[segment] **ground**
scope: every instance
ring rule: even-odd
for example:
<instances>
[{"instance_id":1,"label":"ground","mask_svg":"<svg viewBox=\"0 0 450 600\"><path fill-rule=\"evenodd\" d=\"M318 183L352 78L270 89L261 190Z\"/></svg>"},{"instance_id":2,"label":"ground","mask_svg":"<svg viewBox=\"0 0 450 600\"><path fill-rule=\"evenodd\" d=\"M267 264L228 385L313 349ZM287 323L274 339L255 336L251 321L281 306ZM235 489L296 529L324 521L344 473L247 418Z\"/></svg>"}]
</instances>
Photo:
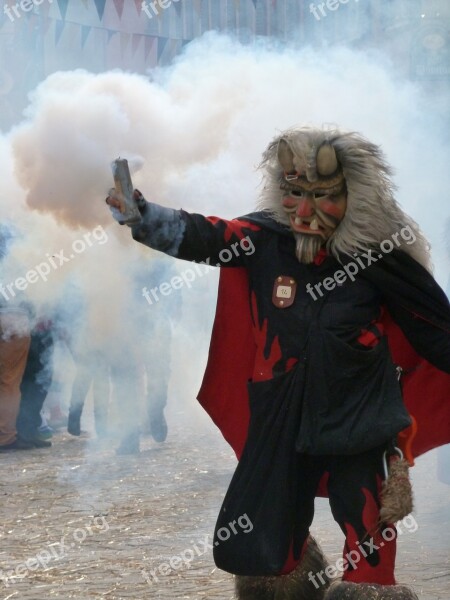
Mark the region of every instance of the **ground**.
<instances>
[{"instance_id":1,"label":"ground","mask_svg":"<svg viewBox=\"0 0 450 600\"><path fill-rule=\"evenodd\" d=\"M213 426L197 410L187 415L178 410L169 414L170 428L168 440L160 445L143 436L141 455L116 457L111 444L100 446L90 437L73 438L62 430L55 435L52 448L1 454L0 513L0 600L94 599L103 598L111 600L134 599L232 600L233 596L233 577L215 568L209 546L218 510L235 464L232 453ZM416 512L399 538L397 579L413 585L422 600L448 600L450 596L450 487L436 480L436 453L431 453L419 460L414 470ZM341 554L342 535L331 517L326 501L318 500L313 531L333 565Z\"/></svg>"}]
</instances>

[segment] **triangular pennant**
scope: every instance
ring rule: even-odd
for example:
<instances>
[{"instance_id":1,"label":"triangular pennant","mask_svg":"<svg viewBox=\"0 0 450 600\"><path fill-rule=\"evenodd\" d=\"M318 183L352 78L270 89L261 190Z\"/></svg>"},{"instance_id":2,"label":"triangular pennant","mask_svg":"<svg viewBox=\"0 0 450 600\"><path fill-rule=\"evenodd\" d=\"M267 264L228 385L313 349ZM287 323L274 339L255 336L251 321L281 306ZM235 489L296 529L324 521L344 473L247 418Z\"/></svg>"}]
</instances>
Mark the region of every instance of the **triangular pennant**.
<instances>
[{"instance_id":1,"label":"triangular pennant","mask_svg":"<svg viewBox=\"0 0 450 600\"><path fill-rule=\"evenodd\" d=\"M136 9L139 15L142 13L143 3L143 1L141 0L134 0L135 2ZM155 2L154 4L156 4Z\"/></svg>"},{"instance_id":2,"label":"triangular pennant","mask_svg":"<svg viewBox=\"0 0 450 600\"><path fill-rule=\"evenodd\" d=\"M107 30L107 35L108 35L107 39L107 43L108 45L110 41L115 34L119 32L112 30Z\"/></svg>"},{"instance_id":3,"label":"triangular pennant","mask_svg":"<svg viewBox=\"0 0 450 600\"><path fill-rule=\"evenodd\" d=\"M55 46L57 46L61 37L62 34L65 27L65 21L57 20L55 23Z\"/></svg>"},{"instance_id":4,"label":"triangular pennant","mask_svg":"<svg viewBox=\"0 0 450 600\"><path fill-rule=\"evenodd\" d=\"M182 7L184 5L180 2L179 2L174 5L175 7L176 12L179 18L181 16L182 12Z\"/></svg>"},{"instance_id":5,"label":"triangular pennant","mask_svg":"<svg viewBox=\"0 0 450 600\"><path fill-rule=\"evenodd\" d=\"M255 9L257 8L257 0L252 0L254 5Z\"/></svg>"},{"instance_id":6,"label":"triangular pennant","mask_svg":"<svg viewBox=\"0 0 450 600\"><path fill-rule=\"evenodd\" d=\"M88 37L91 30L91 27L89 26L82 26L81 29L81 48L83 49L86 43Z\"/></svg>"},{"instance_id":7,"label":"triangular pennant","mask_svg":"<svg viewBox=\"0 0 450 600\"><path fill-rule=\"evenodd\" d=\"M58 0L58 4L60 11L62 19L65 20L68 6L69 0Z\"/></svg>"},{"instance_id":8,"label":"triangular pennant","mask_svg":"<svg viewBox=\"0 0 450 600\"><path fill-rule=\"evenodd\" d=\"M120 19L122 18L122 15L124 7L124 0L113 0L117 13Z\"/></svg>"},{"instance_id":9,"label":"triangular pennant","mask_svg":"<svg viewBox=\"0 0 450 600\"><path fill-rule=\"evenodd\" d=\"M134 56L141 42L143 36L140 34L133 34L132 39L132 56Z\"/></svg>"},{"instance_id":10,"label":"triangular pennant","mask_svg":"<svg viewBox=\"0 0 450 600\"><path fill-rule=\"evenodd\" d=\"M149 55L152 50L157 39L156 37L145 36L145 60L147 60Z\"/></svg>"},{"instance_id":11,"label":"triangular pennant","mask_svg":"<svg viewBox=\"0 0 450 600\"><path fill-rule=\"evenodd\" d=\"M98 14L100 21L101 19L102 21L105 8L106 0L94 0L95 5L97 9Z\"/></svg>"}]
</instances>

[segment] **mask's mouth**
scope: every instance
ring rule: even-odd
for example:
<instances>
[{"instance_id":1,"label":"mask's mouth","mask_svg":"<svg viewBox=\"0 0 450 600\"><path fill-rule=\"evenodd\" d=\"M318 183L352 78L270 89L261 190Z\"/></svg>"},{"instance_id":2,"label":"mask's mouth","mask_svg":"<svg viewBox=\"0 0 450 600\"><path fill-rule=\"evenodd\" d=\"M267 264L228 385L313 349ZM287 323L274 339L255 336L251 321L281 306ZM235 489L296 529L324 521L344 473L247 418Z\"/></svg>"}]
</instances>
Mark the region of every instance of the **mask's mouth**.
<instances>
[{"instance_id":1,"label":"mask's mouth","mask_svg":"<svg viewBox=\"0 0 450 600\"><path fill-rule=\"evenodd\" d=\"M301 233L312 235L320 235L322 238L327 239L329 230L327 229L317 216L312 217L307 219L301 218L295 215L290 215L290 225L294 232Z\"/></svg>"}]
</instances>

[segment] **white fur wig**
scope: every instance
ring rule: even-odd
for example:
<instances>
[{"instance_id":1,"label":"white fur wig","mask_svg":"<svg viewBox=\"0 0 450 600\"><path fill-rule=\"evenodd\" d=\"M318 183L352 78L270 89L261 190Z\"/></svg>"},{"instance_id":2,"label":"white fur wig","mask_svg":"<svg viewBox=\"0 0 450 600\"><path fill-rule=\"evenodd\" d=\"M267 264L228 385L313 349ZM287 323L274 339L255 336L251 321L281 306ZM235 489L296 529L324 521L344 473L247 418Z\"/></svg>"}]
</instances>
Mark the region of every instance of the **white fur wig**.
<instances>
[{"instance_id":1,"label":"white fur wig","mask_svg":"<svg viewBox=\"0 0 450 600\"><path fill-rule=\"evenodd\" d=\"M347 190L347 209L344 218L327 242L327 250L339 260L339 255L351 255L373 249L378 249L381 243L396 234L402 250L410 255L431 272L430 247L416 222L403 211L394 197L395 187L391 180L392 172L380 148L357 133L341 131L337 129L315 129L307 127L301 127L284 131L271 142L265 152L260 167L264 172L264 185L258 204L259 209L268 211L280 223L289 226L289 218L283 208L282 199L284 193L280 186L285 180L285 174L278 157L279 140L286 140L294 153L297 164L304 162L314 148L316 153L321 146L328 143L334 148L338 162L344 176ZM311 262L311 253L316 251L321 242L318 236L295 234L298 244L308 244L305 262ZM397 234L407 226L414 234L416 241L408 244Z\"/></svg>"}]
</instances>

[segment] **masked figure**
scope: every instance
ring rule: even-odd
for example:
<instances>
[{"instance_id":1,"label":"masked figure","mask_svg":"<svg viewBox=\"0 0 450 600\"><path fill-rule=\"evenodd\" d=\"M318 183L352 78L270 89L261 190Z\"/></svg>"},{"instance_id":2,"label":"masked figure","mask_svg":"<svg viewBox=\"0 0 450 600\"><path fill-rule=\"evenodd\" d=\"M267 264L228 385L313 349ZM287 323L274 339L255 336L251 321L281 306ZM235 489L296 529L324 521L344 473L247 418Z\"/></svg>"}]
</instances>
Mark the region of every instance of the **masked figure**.
<instances>
[{"instance_id":1,"label":"masked figure","mask_svg":"<svg viewBox=\"0 0 450 600\"><path fill-rule=\"evenodd\" d=\"M416 594L395 582L396 521L412 510L404 461L395 460L399 445L411 465L415 456L450 441L450 310L447 298L431 276L428 245L415 222L404 213L394 199L389 169L379 148L355 133L302 128L286 131L268 146L261 165L265 180L258 212L230 221L166 208L146 201L136 192L143 222L132 226L133 239L175 257L222 267L217 308L207 367L199 399L238 456L239 462L221 509L215 531L214 556L217 566L236 575L236 592L239 599L414 599ZM314 513L314 497L328 496L333 516L346 537L342 561L330 567L309 532ZM120 218L121 200L110 196L107 200L116 218ZM244 532L238 528L243 517L253 528ZM392 484L384 481L391 472Z\"/></svg>"}]
</instances>

